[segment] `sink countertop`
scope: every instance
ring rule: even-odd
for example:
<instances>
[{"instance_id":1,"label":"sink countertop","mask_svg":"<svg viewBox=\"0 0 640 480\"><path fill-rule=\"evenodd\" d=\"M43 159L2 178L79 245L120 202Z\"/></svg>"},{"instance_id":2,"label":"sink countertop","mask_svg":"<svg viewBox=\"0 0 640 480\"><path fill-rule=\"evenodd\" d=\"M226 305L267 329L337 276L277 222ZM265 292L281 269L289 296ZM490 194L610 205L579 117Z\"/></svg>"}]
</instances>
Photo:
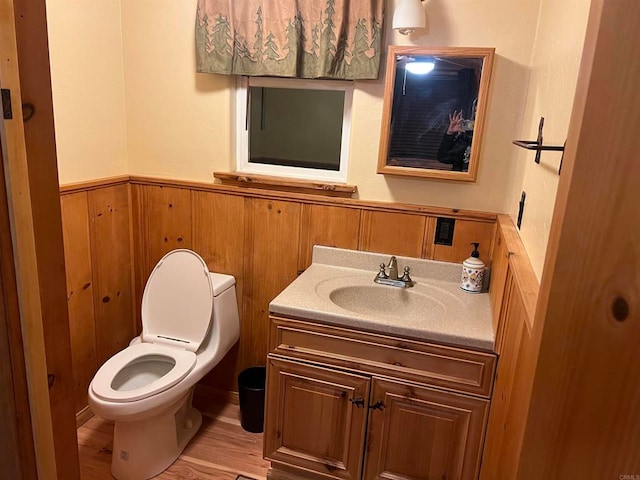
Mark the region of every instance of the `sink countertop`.
<instances>
[{"instance_id":1,"label":"sink countertop","mask_svg":"<svg viewBox=\"0 0 640 480\"><path fill-rule=\"evenodd\" d=\"M270 312L277 314L312 320L321 323L401 336L493 352L495 340L489 297L487 293L468 293L461 290L459 286L462 265L450 263L397 256L399 273L407 265L411 267L411 277L417 285L408 289L375 284L373 280L381 263L388 263L390 255L314 246L312 265L275 298L270 304ZM372 304L359 307L360 311L343 308L329 298L339 289L342 297L349 301L350 290L367 291L367 303ZM421 308L413 314L399 315L403 303L416 301Z\"/></svg>"}]
</instances>

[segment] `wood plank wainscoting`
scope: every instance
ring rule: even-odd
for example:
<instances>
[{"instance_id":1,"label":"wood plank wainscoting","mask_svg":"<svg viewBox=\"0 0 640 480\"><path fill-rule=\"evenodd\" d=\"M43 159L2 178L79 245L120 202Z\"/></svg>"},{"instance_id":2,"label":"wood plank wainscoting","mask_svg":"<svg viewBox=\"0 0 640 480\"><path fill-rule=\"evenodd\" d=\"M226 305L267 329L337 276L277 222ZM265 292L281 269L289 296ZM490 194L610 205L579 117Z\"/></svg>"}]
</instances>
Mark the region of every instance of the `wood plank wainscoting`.
<instances>
[{"instance_id":1,"label":"wood plank wainscoting","mask_svg":"<svg viewBox=\"0 0 640 480\"><path fill-rule=\"evenodd\" d=\"M537 351L533 337L533 323L539 290L539 283L513 222L509 216L499 214L493 253L493 262L490 294L494 315L494 327L496 331L496 349L499 359L486 434L480 480L511 480L516 479L536 365Z\"/></svg>"},{"instance_id":2,"label":"wood plank wainscoting","mask_svg":"<svg viewBox=\"0 0 640 480\"><path fill-rule=\"evenodd\" d=\"M111 179L107 185L95 183L87 184L80 188L63 186L61 200L64 244L74 385L74 401L77 414L87 406L87 388L97 369L105 360L124 347L135 336L136 328L133 312L133 292L131 250L132 241L130 189L127 177Z\"/></svg>"},{"instance_id":3,"label":"wood plank wainscoting","mask_svg":"<svg viewBox=\"0 0 640 480\"><path fill-rule=\"evenodd\" d=\"M217 368L202 381L207 386L234 391L237 372L249 366L265 364L268 348L268 302L310 264L312 245L317 244L456 262L460 262L470 254L469 242L479 241L481 256L489 265L493 254L497 215L490 213L365 201L215 184L206 184L136 177L120 177L61 187L61 194L74 370L76 412L86 407L86 389L98 366L126 345L140 330L140 303L145 282L155 263L167 252L176 248L191 248L203 256L212 271L230 274L236 277L241 321L241 340ZM456 218L453 246L433 245L436 217Z\"/></svg>"}]
</instances>

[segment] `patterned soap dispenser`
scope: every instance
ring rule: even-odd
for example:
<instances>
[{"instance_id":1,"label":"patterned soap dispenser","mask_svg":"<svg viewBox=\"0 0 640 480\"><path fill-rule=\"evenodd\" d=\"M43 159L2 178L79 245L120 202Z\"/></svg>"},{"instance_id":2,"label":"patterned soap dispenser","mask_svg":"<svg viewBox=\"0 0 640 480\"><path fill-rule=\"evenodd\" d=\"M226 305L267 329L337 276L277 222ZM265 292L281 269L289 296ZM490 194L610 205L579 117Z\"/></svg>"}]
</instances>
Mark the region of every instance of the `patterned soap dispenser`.
<instances>
[{"instance_id":1,"label":"patterned soap dispenser","mask_svg":"<svg viewBox=\"0 0 640 480\"><path fill-rule=\"evenodd\" d=\"M466 259L463 263L461 282L460 286L462 290L473 293L480 293L483 288L483 283L485 272L485 264L480 260L478 248L480 244L475 242L470 244L474 246L474 249L470 257Z\"/></svg>"}]
</instances>

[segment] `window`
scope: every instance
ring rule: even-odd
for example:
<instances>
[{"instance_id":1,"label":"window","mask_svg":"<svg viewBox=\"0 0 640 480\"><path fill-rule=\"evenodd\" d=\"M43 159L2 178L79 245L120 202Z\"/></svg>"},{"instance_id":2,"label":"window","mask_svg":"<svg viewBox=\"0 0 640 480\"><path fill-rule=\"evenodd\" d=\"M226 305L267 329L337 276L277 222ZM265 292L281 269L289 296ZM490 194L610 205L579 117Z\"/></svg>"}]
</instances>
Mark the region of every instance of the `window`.
<instances>
[{"instance_id":1,"label":"window","mask_svg":"<svg viewBox=\"0 0 640 480\"><path fill-rule=\"evenodd\" d=\"M350 122L353 87L351 82L252 77L239 79L237 102L237 170L241 172L334 182L346 182L350 137Z\"/></svg>"}]
</instances>

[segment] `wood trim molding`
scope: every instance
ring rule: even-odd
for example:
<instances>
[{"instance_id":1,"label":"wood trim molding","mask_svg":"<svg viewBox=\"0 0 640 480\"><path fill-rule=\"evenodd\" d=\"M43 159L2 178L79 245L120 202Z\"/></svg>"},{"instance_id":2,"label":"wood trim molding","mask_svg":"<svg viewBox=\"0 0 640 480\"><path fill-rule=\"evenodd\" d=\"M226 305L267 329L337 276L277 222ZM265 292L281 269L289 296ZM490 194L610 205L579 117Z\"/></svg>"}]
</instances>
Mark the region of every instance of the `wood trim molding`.
<instances>
[{"instance_id":1,"label":"wood trim molding","mask_svg":"<svg viewBox=\"0 0 640 480\"><path fill-rule=\"evenodd\" d=\"M520 237L516 227L509 215L498 215L498 227L501 231L505 240L508 253L509 263L509 268L521 294L524 308L526 312L526 322L530 333L533 328L537 304L540 288L540 283L534 271L523 243Z\"/></svg>"},{"instance_id":2,"label":"wood trim molding","mask_svg":"<svg viewBox=\"0 0 640 480\"><path fill-rule=\"evenodd\" d=\"M87 406L77 413L76 414L76 428L79 428L85 423L89 420L95 415L92 411L89 406Z\"/></svg>"},{"instance_id":3,"label":"wood trim molding","mask_svg":"<svg viewBox=\"0 0 640 480\"><path fill-rule=\"evenodd\" d=\"M218 184L143 176L118 176L59 186L61 195L97 189L129 182L130 184L193 189L191 190L213 192L257 198L298 201L305 203L323 205L333 205L366 210L397 212L418 215L442 216L491 223L496 222L498 214L489 212L466 210L462 209L376 201L371 201L349 198L326 196L320 196L316 193L294 192L256 188L245 186Z\"/></svg>"},{"instance_id":4,"label":"wood trim molding","mask_svg":"<svg viewBox=\"0 0 640 480\"><path fill-rule=\"evenodd\" d=\"M213 176L224 184L234 185L242 187L252 186L258 188L271 189L319 195L336 196L348 198L357 192L357 186L351 185L307 180L293 179L280 177L241 173L239 172L214 172Z\"/></svg>"},{"instance_id":5,"label":"wood trim molding","mask_svg":"<svg viewBox=\"0 0 640 480\"><path fill-rule=\"evenodd\" d=\"M61 194L94 189L110 185L115 181L119 182L127 177L130 184L180 188L186 188L197 191L215 192L246 197L279 200L297 201L304 203L323 205L335 205L344 207L378 211L399 212L416 215L425 215L449 217L491 223L496 222L497 217L496 213L450 208L365 200L337 197L326 197L305 193L287 192L248 187L169 179L156 177L138 176L116 177L110 179L97 180L72 185L70 190L65 190L67 186L61 187Z\"/></svg>"},{"instance_id":6,"label":"wood trim molding","mask_svg":"<svg viewBox=\"0 0 640 480\"><path fill-rule=\"evenodd\" d=\"M112 186L129 183L130 178L127 174L122 176L110 177L88 181L65 184L60 186L60 193L65 194L76 193L80 191L85 191Z\"/></svg>"}]
</instances>

